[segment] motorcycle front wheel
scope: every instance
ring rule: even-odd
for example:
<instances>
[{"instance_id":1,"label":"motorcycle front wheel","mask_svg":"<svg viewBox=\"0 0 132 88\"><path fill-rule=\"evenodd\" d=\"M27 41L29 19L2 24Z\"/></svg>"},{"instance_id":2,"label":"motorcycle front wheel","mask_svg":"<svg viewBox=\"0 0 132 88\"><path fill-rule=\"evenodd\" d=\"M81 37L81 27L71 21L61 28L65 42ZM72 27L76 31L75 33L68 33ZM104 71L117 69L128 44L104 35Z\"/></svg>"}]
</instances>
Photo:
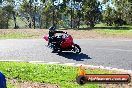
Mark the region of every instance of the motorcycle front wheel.
<instances>
[{"instance_id":1,"label":"motorcycle front wheel","mask_svg":"<svg viewBox=\"0 0 132 88\"><path fill-rule=\"evenodd\" d=\"M79 45L75 44L74 45L74 49L73 49L76 54L79 54L81 51L81 49Z\"/></svg>"}]
</instances>

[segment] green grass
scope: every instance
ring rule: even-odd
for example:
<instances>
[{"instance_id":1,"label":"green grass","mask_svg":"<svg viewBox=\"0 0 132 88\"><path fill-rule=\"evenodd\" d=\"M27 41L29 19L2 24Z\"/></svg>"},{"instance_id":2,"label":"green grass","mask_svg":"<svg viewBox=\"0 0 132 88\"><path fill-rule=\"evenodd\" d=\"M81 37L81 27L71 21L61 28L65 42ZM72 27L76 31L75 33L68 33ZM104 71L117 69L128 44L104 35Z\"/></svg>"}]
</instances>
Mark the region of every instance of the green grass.
<instances>
[{"instance_id":1,"label":"green grass","mask_svg":"<svg viewBox=\"0 0 132 88\"><path fill-rule=\"evenodd\" d=\"M16 88L16 86L7 81L6 84L7 84L7 88Z\"/></svg>"},{"instance_id":2,"label":"green grass","mask_svg":"<svg viewBox=\"0 0 132 88\"><path fill-rule=\"evenodd\" d=\"M60 65L56 65L40 64L34 64L21 62L17 63L19 62L0 62L0 71L4 73L6 77L12 79L16 79L20 81L22 80L31 81L39 82L44 83L56 84L60 86L62 88L99 88L99 85L97 84L86 84L83 86L78 85L76 82L76 76L78 72L78 68L76 67ZM89 68L86 72L86 73L91 74L106 74L104 73L108 74L112 72L109 71L101 70L89 70ZM9 87L13 88L11 84L8 84L8 87L11 88Z\"/></svg>"},{"instance_id":3,"label":"green grass","mask_svg":"<svg viewBox=\"0 0 132 88\"><path fill-rule=\"evenodd\" d=\"M95 29L97 30L93 30L93 31L102 35L116 36L132 36L132 30L114 30L102 29L104 30L100 29Z\"/></svg>"}]
</instances>

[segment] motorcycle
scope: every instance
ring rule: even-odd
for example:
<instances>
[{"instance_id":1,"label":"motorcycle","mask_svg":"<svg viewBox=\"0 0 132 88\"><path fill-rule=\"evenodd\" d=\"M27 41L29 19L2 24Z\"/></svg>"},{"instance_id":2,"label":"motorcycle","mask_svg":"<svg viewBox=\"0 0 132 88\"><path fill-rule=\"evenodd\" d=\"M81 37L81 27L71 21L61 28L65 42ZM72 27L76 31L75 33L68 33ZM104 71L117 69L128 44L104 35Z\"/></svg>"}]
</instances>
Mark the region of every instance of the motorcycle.
<instances>
[{"instance_id":1,"label":"motorcycle","mask_svg":"<svg viewBox=\"0 0 132 88\"><path fill-rule=\"evenodd\" d=\"M54 41L49 44L49 46L51 46L53 50L53 51L57 52L68 51L72 51L77 54L78 54L82 51L81 50L80 46L74 43L73 40L72 36L66 32L62 33L56 33L55 36ZM43 35L43 39L46 39L44 40L49 41L49 38L46 34L44 37Z\"/></svg>"}]
</instances>

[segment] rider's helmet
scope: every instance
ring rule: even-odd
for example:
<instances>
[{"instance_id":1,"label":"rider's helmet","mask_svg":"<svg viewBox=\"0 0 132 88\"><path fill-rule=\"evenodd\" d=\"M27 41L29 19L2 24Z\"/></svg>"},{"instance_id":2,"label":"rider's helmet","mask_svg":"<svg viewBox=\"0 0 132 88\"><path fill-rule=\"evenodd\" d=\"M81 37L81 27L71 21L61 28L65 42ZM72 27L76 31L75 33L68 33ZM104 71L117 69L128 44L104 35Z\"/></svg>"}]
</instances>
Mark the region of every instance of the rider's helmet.
<instances>
[{"instance_id":1,"label":"rider's helmet","mask_svg":"<svg viewBox=\"0 0 132 88\"><path fill-rule=\"evenodd\" d=\"M49 29L50 33L51 32L57 31L56 30L55 26L51 26Z\"/></svg>"}]
</instances>

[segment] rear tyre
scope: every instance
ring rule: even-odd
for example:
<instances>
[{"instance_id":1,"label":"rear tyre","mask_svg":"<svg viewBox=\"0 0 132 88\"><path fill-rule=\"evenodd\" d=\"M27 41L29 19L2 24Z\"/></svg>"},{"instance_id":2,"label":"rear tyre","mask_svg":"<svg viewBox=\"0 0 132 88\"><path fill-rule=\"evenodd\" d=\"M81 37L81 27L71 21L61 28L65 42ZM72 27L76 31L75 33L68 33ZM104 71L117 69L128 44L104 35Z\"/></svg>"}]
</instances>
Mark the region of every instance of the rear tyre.
<instances>
[{"instance_id":1,"label":"rear tyre","mask_svg":"<svg viewBox=\"0 0 132 88\"><path fill-rule=\"evenodd\" d=\"M74 49L73 49L76 54L79 54L81 51L81 49L79 45L75 44L74 45Z\"/></svg>"}]
</instances>

